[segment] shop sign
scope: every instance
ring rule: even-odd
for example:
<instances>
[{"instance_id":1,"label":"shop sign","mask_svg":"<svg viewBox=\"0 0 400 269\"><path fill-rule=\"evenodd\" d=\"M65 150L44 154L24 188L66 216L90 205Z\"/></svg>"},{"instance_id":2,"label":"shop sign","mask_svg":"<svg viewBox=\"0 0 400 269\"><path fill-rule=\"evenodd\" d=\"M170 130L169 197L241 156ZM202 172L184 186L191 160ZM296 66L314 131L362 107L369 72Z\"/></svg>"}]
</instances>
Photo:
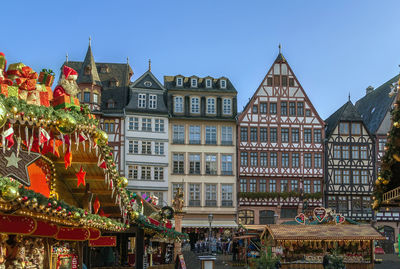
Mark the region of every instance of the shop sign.
<instances>
[{"instance_id":1,"label":"shop sign","mask_svg":"<svg viewBox=\"0 0 400 269\"><path fill-rule=\"evenodd\" d=\"M89 246L92 247L115 247L116 245L116 236L100 236L98 239L94 240L90 240L89 242Z\"/></svg>"},{"instance_id":2,"label":"shop sign","mask_svg":"<svg viewBox=\"0 0 400 269\"><path fill-rule=\"evenodd\" d=\"M57 234L58 230L58 226L55 224L47 222L40 220L36 220L37 226L37 227L32 236L50 237L54 237Z\"/></svg>"},{"instance_id":3,"label":"shop sign","mask_svg":"<svg viewBox=\"0 0 400 269\"><path fill-rule=\"evenodd\" d=\"M60 227L58 232L55 238L58 240L77 241L85 241L89 238L90 234L88 230L84 228L76 228Z\"/></svg>"},{"instance_id":4,"label":"shop sign","mask_svg":"<svg viewBox=\"0 0 400 269\"><path fill-rule=\"evenodd\" d=\"M305 223L306 217L304 213L302 213L298 214L295 218L295 221L300 224L305 225Z\"/></svg>"},{"instance_id":5,"label":"shop sign","mask_svg":"<svg viewBox=\"0 0 400 269\"><path fill-rule=\"evenodd\" d=\"M90 233L89 240L95 240L100 238L101 234L100 230L93 228L88 228L88 229Z\"/></svg>"},{"instance_id":6,"label":"shop sign","mask_svg":"<svg viewBox=\"0 0 400 269\"><path fill-rule=\"evenodd\" d=\"M0 215L0 232L2 233L15 234L21 234L28 235L34 232L37 226L36 222L33 218L24 216L4 215Z\"/></svg>"}]
</instances>

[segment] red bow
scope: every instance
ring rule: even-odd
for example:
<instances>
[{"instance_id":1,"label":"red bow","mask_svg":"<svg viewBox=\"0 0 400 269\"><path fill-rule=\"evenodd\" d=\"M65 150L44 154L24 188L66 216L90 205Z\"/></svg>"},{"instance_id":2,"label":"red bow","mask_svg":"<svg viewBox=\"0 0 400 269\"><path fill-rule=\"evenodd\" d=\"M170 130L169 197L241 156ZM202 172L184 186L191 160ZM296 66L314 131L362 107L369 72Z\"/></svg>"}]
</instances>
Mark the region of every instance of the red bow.
<instances>
[{"instance_id":1,"label":"red bow","mask_svg":"<svg viewBox=\"0 0 400 269\"><path fill-rule=\"evenodd\" d=\"M6 78L4 78L0 77L0 84L5 84L9 86L12 86L13 82L12 84L12 81Z\"/></svg>"},{"instance_id":2,"label":"red bow","mask_svg":"<svg viewBox=\"0 0 400 269\"><path fill-rule=\"evenodd\" d=\"M21 71L18 71L17 74L19 76L16 80L16 82L21 90L25 90L30 91L35 89L38 76L38 74L32 70L33 69L28 66L23 66L25 67L22 67Z\"/></svg>"}]
</instances>

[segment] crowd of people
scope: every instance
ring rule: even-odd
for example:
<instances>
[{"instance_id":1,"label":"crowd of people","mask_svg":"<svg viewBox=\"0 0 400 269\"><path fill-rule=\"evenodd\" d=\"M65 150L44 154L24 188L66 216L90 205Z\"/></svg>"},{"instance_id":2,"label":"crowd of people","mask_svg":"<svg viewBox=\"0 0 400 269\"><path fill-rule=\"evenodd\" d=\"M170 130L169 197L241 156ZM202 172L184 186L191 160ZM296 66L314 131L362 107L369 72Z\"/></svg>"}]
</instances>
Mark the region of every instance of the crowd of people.
<instances>
[{"instance_id":1,"label":"crowd of people","mask_svg":"<svg viewBox=\"0 0 400 269\"><path fill-rule=\"evenodd\" d=\"M191 244L193 251L199 254L217 254L232 255L233 261L237 261L239 250L239 241L235 239L233 240L230 238L213 237L209 238L198 240L193 244Z\"/></svg>"}]
</instances>

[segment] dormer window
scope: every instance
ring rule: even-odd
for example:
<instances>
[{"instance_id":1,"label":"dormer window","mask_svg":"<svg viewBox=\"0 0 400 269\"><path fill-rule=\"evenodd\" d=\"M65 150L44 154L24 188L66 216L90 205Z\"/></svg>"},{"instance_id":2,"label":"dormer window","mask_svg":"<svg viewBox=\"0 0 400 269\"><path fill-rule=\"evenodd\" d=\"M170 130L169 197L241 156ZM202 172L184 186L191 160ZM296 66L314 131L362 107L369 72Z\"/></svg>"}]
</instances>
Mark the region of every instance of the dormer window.
<instances>
[{"instance_id":1,"label":"dormer window","mask_svg":"<svg viewBox=\"0 0 400 269\"><path fill-rule=\"evenodd\" d=\"M220 87L223 89L227 88L226 87L226 80L222 79L221 81L220 79Z\"/></svg>"},{"instance_id":2,"label":"dormer window","mask_svg":"<svg viewBox=\"0 0 400 269\"><path fill-rule=\"evenodd\" d=\"M109 69L108 66L104 65L105 66L101 66L100 69L100 73L109 73Z\"/></svg>"},{"instance_id":3,"label":"dormer window","mask_svg":"<svg viewBox=\"0 0 400 269\"><path fill-rule=\"evenodd\" d=\"M138 94L138 107L141 108L146 108L146 94Z\"/></svg>"},{"instance_id":4,"label":"dormer window","mask_svg":"<svg viewBox=\"0 0 400 269\"><path fill-rule=\"evenodd\" d=\"M197 86L197 79L196 78L192 78L191 81L191 86L192 88L196 88Z\"/></svg>"},{"instance_id":5,"label":"dormer window","mask_svg":"<svg viewBox=\"0 0 400 269\"><path fill-rule=\"evenodd\" d=\"M85 69L85 75L89 75L91 71L91 67L90 66L86 66Z\"/></svg>"},{"instance_id":6,"label":"dormer window","mask_svg":"<svg viewBox=\"0 0 400 269\"><path fill-rule=\"evenodd\" d=\"M176 80L176 86L181 87L183 86L183 78L182 77L178 77Z\"/></svg>"},{"instance_id":7,"label":"dormer window","mask_svg":"<svg viewBox=\"0 0 400 269\"><path fill-rule=\"evenodd\" d=\"M107 108L114 108L115 107L115 103L112 99L108 101L107 104Z\"/></svg>"},{"instance_id":8,"label":"dormer window","mask_svg":"<svg viewBox=\"0 0 400 269\"><path fill-rule=\"evenodd\" d=\"M211 79L206 79L206 88L211 88L212 87L212 83Z\"/></svg>"},{"instance_id":9,"label":"dormer window","mask_svg":"<svg viewBox=\"0 0 400 269\"><path fill-rule=\"evenodd\" d=\"M120 84L118 82L115 78L111 78L113 79L110 79L109 83L109 87L116 87Z\"/></svg>"}]
</instances>

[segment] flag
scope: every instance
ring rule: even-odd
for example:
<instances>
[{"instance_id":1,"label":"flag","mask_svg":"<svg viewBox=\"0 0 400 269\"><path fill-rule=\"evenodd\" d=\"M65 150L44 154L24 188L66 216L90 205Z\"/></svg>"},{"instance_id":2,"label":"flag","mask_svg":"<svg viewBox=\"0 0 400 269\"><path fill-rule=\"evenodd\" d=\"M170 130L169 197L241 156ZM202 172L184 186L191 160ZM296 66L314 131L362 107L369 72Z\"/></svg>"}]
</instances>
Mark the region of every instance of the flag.
<instances>
[{"instance_id":1,"label":"flag","mask_svg":"<svg viewBox=\"0 0 400 269\"><path fill-rule=\"evenodd\" d=\"M39 128L39 144L41 145L47 142L50 138L50 136L45 129L41 128Z\"/></svg>"},{"instance_id":2,"label":"flag","mask_svg":"<svg viewBox=\"0 0 400 269\"><path fill-rule=\"evenodd\" d=\"M82 132L79 134L79 142L82 142L87 140L88 139L86 135Z\"/></svg>"},{"instance_id":3,"label":"flag","mask_svg":"<svg viewBox=\"0 0 400 269\"><path fill-rule=\"evenodd\" d=\"M100 203L97 196L93 204L94 213L97 214L99 210L100 206Z\"/></svg>"},{"instance_id":4,"label":"flag","mask_svg":"<svg viewBox=\"0 0 400 269\"><path fill-rule=\"evenodd\" d=\"M101 168L106 169L107 169L107 165L105 161L106 160L102 160L98 166Z\"/></svg>"}]
</instances>

